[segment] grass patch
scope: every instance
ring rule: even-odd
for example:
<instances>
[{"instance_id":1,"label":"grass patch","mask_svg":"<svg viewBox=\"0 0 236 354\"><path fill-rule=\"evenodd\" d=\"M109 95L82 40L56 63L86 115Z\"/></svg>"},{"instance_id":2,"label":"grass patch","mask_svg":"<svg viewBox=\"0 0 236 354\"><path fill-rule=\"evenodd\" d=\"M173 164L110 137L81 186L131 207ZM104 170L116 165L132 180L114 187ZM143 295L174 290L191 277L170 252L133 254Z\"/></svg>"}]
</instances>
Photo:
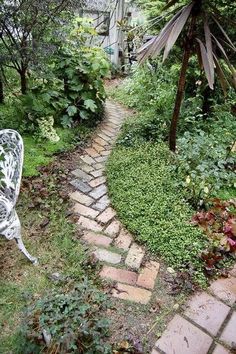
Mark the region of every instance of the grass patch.
<instances>
[{"instance_id":1,"label":"grass patch","mask_svg":"<svg viewBox=\"0 0 236 354\"><path fill-rule=\"evenodd\" d=\"M91 131L91 129L83 125L79 125L79 126L73 129L69 129L57 128L57 132L60 137L60 139L56 144L48 140L38 141L33 137L28 135L24 136L23 137L24 144L25 148L24 163L23 175L26 177L39 175L38 167L47 165L52 162L54 154L69 150L76 146L84 141Z\"/></svg>"},{"instance_id":2,"label":"grass patch","mask_svg":"<svg viewBox=\"0 0 236 354\"><path fill-rule=\"evenodd\" d=\"M174 176L170 167L173 157L165 145L166 144L144 143L127 148L117 145L108 162L107 168L109 191L112 202L122 221L130 232L134 233L139 241L146 244L152 253L156 253L162 257L169 265L181 270L194 269L194 275L199 281L204 280L203 266L198 254L205 248L207 243L206 239L199 229L192 227L189 222L193 213L192 209L184 200L184 196L181 190L176 190L175 184L177 176Z\"/></svg>"}]
</instances>

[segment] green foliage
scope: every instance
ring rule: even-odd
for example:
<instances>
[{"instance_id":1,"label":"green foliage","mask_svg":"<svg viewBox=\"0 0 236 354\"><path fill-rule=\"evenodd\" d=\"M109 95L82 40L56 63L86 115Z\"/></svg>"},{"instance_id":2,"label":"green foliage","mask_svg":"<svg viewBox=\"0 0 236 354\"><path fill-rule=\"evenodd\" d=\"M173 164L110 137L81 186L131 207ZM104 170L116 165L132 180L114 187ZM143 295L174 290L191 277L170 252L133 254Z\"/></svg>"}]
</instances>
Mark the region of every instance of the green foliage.
<instances>
[{"instance_id":1,"label":"green foliage","mask_svg":"<svg viewBox=\"0 0 236 354\"><path fill-rule=\"evenodd\" d=\"M27 135L23 135L24 146L25 144L24 161L23 174L25 177L34 176L38 176L39 172L38 168L41 166L44 166L50 163L53 159L54 154L68 150L81 143L86 139L91 131L92 130L83 125L80 125L75 128L70 130L66 130L62 128L57 128L57 133L60 138L59 142L52 142L49 140L35 139L34 137Z\"/></svg>"},{"instance_id":2,"label":"green foliage","mask_svg":"<svg viewBox=\"0 0 236 354\"><path fill-rule=\"evenodd\" d=\"M190 222L193 211L184 200L184 194L181 188L176 189L175 183L180 177L172 172L171 166L175 159L164 144L144 143L127 148L117 146L108 163L108 180L110 195L112 202L118 213L122 221L129 230L134 233L139 241L145 243L153 253L157 253L170 265L177 269L193 271L195 277L201 282L203 276L202 274L203 264L198 255L205 249L207 243L205 238L199 230L190 225Z\"/></svg>"},{"instance_id":3,"label":"green foliage","mask_svg":"<svg viewBox=\"0 0 236 354\"><path fill-rule=\"evenodd\" d=\"M84 279L84 282L77 285L73 290L63 293L57 291L53 291L43 298L38 301L29 309L26 326L23 331L26 337L26 343L24 343L24 353L43 353L49 353L56 349L61 353L68 353L107 354L111 353L111 347L106 343L106 339L109 329L109 321L103 317L102 313L107 309L107 297L100 292L88 281ZM51 338L46 349L45 346L45 337Z\"/></svg>"},{"instance_id":4,"label":"green foliage","mask_svg":"<svg viewBox=\"0 0 236 354\"><path fill-rule=\"evenodd\" d=\"M103 117L103 106L106 95L105 94L103 79L109 73L110 65L104 52L101 48L87 46L88 37L96 34L92 26L91 22L85 19L76 18L72 24L70 23L64 26L64 32L62 38L48 38L49 43L52 45L50 59L44 60L42 68L33 68L30 76L28 92L24 95L8 92L5 105L1 105L0 110L0 117L1 127L17 129L21 133L32 133L45 138L49 138L56 141L58 139L52 124L53 119L56 126L61 126L65 128L70 128L81 122L86 121L87 126L94 126ZM12 85L16 84L15 80L12 80ZM10 77L12 73L8 71Z\"/></svg>"}]
</instances>

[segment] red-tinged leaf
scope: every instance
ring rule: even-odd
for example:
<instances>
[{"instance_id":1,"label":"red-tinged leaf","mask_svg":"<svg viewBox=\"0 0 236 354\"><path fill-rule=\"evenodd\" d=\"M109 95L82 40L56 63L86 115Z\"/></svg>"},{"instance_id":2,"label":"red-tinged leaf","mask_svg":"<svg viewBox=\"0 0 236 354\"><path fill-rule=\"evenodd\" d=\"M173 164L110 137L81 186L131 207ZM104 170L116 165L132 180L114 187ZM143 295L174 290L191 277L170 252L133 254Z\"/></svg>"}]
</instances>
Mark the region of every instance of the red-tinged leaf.
<instances>
[{"instance_id":1,"label":"red-tinged leaf","mask_svg":"<svg viewBox=\"0 0 236 354\"><path fill-rule=\"evenodd\" d=\"M214 54L214 59L216 67L216 71L220 82L225 97L227 94L227 89L229 88L229 84L224 73L219 61L215 55Z\"/></svg>"},{"instance_id":2,"label":"red-tinged leaf","mask_svg":"<svg viewBox=\"0 0 236 354\"><path fill-rule=\"evenodd\" d=\"M236 52L236 48L231 40L223 28L214 16L213 17L213 18L216 23L225 37L229 43L234 49Z\"/></svg>"},{"instance_id":3,"label":"red-tinged leaf","mask_svg":"<svg viewBox=\"0 0 236 354\"><path fill-rule=\"evenodd\" d=\"M213 56L212 42L210 29L209 26L207 19L205 19L204 24L204 29L206 45L207 53L208 56L211 73L211 75L213 78L213 83L214 81L214 68L215 68Z\"/></svg>"},{"instance_id":4,"label":"red-tinged leaf","mask_svg":"<svg viewBox=\"0 0 236 354\"><path fill-rule=\"evenodd\" d=\"M209 86L213 91L214 88L214 78L211 71L209 60L206 49L204 45L201 41L202 40L197 39L198 42L200 46L201 55L203 64L203 66L206 76Z\"/></svg>"},{"instance_id":5,"label":"red-tinged leaf","mask_svg":"<svg viewBox=\"0 0 236 354\"><path fill-rule=\"evenodd\" d=\"M140 62L144 62L148 57L157 56L161 51L164 47L171 31L175 23L175 22L181 13L182 9L181 10L177 12L173 18L166 24L159 34L159 35L153 38L147 43L142 46L138 51L138 59Z\"/></svg>"},{"instance_id":6,"label":"red-tinged leaf","mask_svg":"<svg viewBox=\"0 0 236 354\"><path fill-rule=\"evenodd\" d=\"M188 6L184 7L181 13L175 22L175 23L172 29L167 42L164 53L163 60L164 61L167 57L170 51L174 45L179 36L189 17L193 6L193 3L190 3Z\"/></svg>"},{"instance_id":7,"label":"red-tinged leaf","mask_svg":"<svg viewBox=\"0 0 236 354\"><path fill-rule=\"evenodd\" d=\"M212 36L214 39L218 47L221 51L230 70L232 74L231 86L232 85L235 89L236 87L236 71L234 67L231 63L223 47L219 41L218 41L216 37Z\"/></svg>"}]
</instances>

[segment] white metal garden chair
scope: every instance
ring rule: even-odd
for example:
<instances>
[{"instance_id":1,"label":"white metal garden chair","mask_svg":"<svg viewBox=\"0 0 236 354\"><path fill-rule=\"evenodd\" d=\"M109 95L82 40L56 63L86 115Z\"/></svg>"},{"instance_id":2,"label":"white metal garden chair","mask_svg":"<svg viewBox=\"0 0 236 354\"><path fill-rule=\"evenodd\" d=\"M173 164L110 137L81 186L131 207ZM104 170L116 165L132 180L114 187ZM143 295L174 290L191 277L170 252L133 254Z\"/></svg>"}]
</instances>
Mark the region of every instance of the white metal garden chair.
<instances>
[{"instance_id":1,"label":"white metal garden chair","mask_svg":"<svg viewBox=\"0 0 236 354\"><path fill-rule=\"evenodd\" d=\"M8 129L0 130L0 235L4 236L8 240L15 239L19 249L31 262L35 264L37 263L37 259L29 254L24 245L21 235L21 226L20 221L15 209L16 203L19 195L22 172L24 151L23 141L20 135L16 131Z\"/></svg>"}]
</instances>

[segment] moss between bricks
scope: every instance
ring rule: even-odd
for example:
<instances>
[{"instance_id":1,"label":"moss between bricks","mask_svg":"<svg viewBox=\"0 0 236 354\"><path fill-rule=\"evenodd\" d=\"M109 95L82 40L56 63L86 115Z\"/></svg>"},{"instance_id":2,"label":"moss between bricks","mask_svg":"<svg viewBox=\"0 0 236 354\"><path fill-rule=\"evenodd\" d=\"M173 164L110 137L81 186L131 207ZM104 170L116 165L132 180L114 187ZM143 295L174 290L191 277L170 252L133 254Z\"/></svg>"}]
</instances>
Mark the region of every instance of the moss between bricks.
<instances>
[{"instance_id":1,"label":"moss between bricks","mask_svg":"<svg viewBox=\"0 0 236 354\"><path fill-rule=\"evenodd\" d=\"M117 145L112 154L108 162L107 169L109 192L112 203L122 221L129 231L133 233L140 242L146 244L151 252L160 256L165 260L168 265L180 270L193 269L194 276L201 284L205 283L205 278L203 272L203 266L199 256L200 252L206 247L207 240L200 230L191 226L189 222L194 211L185 203L182 190L176 190L175 181L178 177L173 175L170 168L173 157L169 151L165 144L144 143L140 145L127 148Z\"/></svg>"}]
</instances>

